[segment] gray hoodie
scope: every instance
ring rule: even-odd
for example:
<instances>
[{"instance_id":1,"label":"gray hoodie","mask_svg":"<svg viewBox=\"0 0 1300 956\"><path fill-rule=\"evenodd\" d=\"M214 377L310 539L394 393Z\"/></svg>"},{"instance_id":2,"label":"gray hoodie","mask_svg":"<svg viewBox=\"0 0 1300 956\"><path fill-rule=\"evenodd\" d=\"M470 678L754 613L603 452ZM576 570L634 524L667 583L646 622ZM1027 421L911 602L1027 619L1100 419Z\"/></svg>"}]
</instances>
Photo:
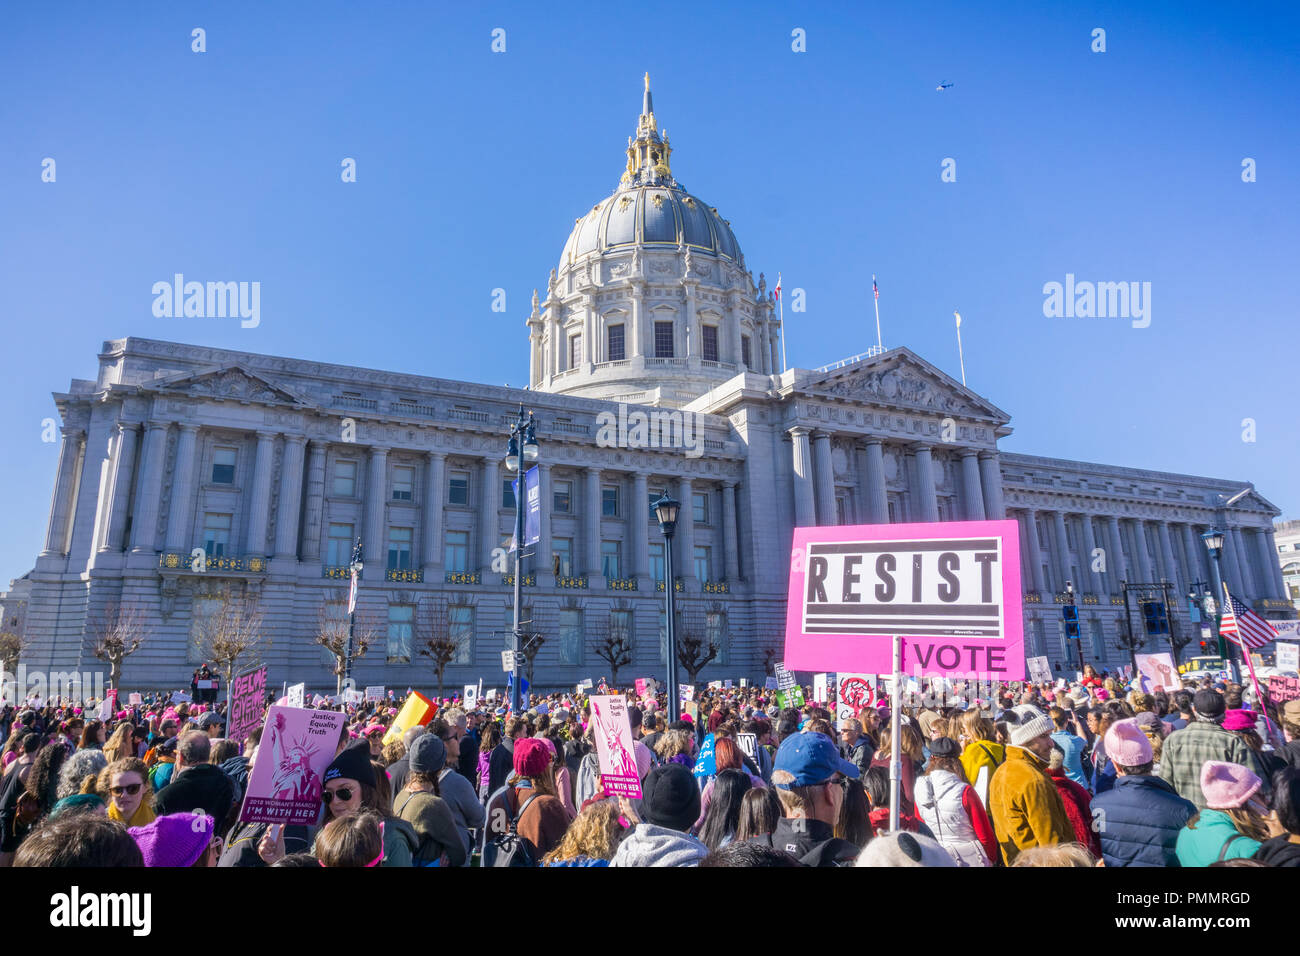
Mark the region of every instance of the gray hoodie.
<instances>
[{"instance_id":1,"label":"gray hoodie","mask_svg":"<svg viewBox=\"0 0 1300 956\"><path fill-rule=\"evenodd\" d=\"M684 867L697 866L709 853L708 847L694 837L682 832L650 824L640 823L620 844L610 864L614 867Z\"/></svg>"}]
</instances>

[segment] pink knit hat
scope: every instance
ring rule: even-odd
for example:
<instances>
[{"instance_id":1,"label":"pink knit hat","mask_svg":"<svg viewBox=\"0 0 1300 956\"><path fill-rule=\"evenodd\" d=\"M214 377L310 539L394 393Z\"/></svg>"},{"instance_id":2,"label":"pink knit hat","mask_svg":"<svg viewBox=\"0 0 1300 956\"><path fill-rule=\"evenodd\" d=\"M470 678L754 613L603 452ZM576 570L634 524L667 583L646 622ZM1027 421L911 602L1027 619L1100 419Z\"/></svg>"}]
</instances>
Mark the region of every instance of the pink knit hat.
<instances>
[{"instance_id":1,"label":"pink knit hat","mask_svg":"<svg viewBox=\"0 0 1300 956\"><path fill-rule=\"evenodd\" d=\"M1207 807L1211 809L1229 809L1242 807L1261 787L1263 782L1255 774L1238 764L1221 761L1207 761L1202 766L1200 780Z\"/></svg>"},{"instance_id":2,"label":"pink knit hat","mask_svg":"<svg viewBox=\"0 0 1300 956\"><path fill-rule=\"evenodd\" d=\"M1241 731L1254 729L1257 715L1252 711L1241 709L1230 709L1225 712L1222 728L1231 731Z\"/></svg>"},{"instance_id":3,"label":"pink knit hat","mask_svg":"<svg viewBox=\"0 0 1300 956\"><path fill-rule=\"evenodd\" d=\"M1153 749L1149 740L1138 724L1137 719L1127 719L1116 722L1108 729L1104 737L1105 756L1117 764L1126 767L1139 767L1153 760Z\"/></svg>"},{"instance_id":4,"label":"pink knit hat","mask_svg":"<svg viewBox=\"0 0 1300 956\"><path fill-rule=\"evenodd\" d=\"M176 813L158 817L146 826L129 828L128 832L138 845L146 867L168 867L185 868L193 865L212 840L215 825L213 816L204 814Z\"/></svg>"}]
</instances>

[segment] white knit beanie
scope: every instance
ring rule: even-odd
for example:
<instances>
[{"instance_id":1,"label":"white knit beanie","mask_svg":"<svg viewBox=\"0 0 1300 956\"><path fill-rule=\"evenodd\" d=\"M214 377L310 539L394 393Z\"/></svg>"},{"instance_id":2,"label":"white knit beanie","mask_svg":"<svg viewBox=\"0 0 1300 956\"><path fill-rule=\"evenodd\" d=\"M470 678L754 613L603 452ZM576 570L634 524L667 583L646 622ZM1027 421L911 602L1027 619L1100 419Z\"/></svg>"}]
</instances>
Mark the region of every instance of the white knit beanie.
<instances>
[{"instance_id":1,"label":"white knit beanie","mask_svg":"<svg viewBox=\"0 0 1300 956\"><path fill-rule=\"evenodd\" d=\"M1013 746L1022 747L1030 741L1040 736L1051 733L1055 727L1050 717L1031 705L1022 705L1012 709L1021 722L1009 726L1010 742Z\"/></svg>"}]
</instances>

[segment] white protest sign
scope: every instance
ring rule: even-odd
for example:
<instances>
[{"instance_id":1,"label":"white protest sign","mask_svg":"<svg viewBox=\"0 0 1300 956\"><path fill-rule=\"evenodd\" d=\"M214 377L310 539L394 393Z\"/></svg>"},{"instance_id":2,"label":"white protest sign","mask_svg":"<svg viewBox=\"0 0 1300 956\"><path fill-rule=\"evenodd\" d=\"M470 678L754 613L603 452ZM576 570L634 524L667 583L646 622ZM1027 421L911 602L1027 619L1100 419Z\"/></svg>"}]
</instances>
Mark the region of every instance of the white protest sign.
<instances>
[{"instance_id":1,"label":"white protest sign","mask_svg":"<svg viewBox=\"0 0 1300 956\"><path fill-rule=\"evenodd\" d=\"M1276 642L1276 652L1277 666L1280 670L1289 671L1300 671L1300 644L1285 642Z\"/></svg>"},{"instance_id":2,"label":"white protest sign","mask_svg":"<svg viewBox=\"0 0 1300 956\"><path fill-rule=\"evenodd\" d=\"M589 689L594 686L594 682L592 678L587 678L582 680L579 687L583 689Z\"/></svg>"},{"instance_id":3,"label":"white protest sign","mask_svg":"<svg viewBox=\"0 0 1300 956\"><path fill-rule=\"evenodd\" d=\"M372 685L365 688L365 700L376 700L383 701L385 693L385 687L382 685Z\"/></svg>"},{"instance_id":4,"label":"white protest sign","mask_svg":"<svg viewBox=\"0 0 1300 956\"><path fill-rule=\"evenodd\" d=\"M827 703L828 681L829 675L826 673L819 673L814 675L813 680L813 700L818 703Z\"/></svg>"},{"instance_id":5,"label":"white protest sign","mask_svg":"<svg viewBox=\"0 0 1300 956\"><path fill-rule=\"evenodd\" d=\"M185 703L191 702L191 698L189 692L177 691L172 694L170 702L174 704Z\"/></svg>"},{"instance_id":6,"label":"white protest sign","mask_svg":"<svg viewBox=\"0 0 1300 956\"><path fill-rule=\"evenodd\" d=\"M1171 692L1180 689L1182 684L1170 653L1134 654L1145 692L1152 692L1157 686Z\"/></svg>"},{"instance_id":7,"label":"white protest sign","mask_svg":"<svg viewBox=\"0 0 1300 956\"><path fill-rule=\"evenodd\" d=\"M1034 683L1046 683L1052 680L1048 658L1044 656L1026 657L1026 666L1028 670L1030 681Z\"/></svg>"},{"instance_id":8,"label":"white protest sign","mask_svg":"<svg viewBox=\"0 0 1300 956\"><path fill-rule=\"evenodd\" d=\"M796 679L794 673L786 669L782 663L776 665L776 687L780 690L792 690L796 683Z\"/></svg>"},{"instance_id":9,"label":"white protest sign","mask_svg":"<svg viewBox=\"0 0 1300 956\"><path fill-rule=\"evenodd\" d=\"M472 710L477 704L478 684L466 684L463 688L462 698L464 707Z\"/></svg>"},{"instance_id":10,"label":"white protest sign","mask_svg":"<svg viewBox=\"0 0 1300 956\"><path fill-rule=\"evenodd\" d=\"M361 703L363 699L363 692L354 688L344 689L343 696L343 700L345 704L357 704Z\"/></svg>"},{"instance_id":11,"label":"white protest sign","mask_svg":"<svg viewBox=\"0 0 1300 956\"><path fill-rule=\"evenodd\" d=\"M496 700L499 692L495 689L489 689L485 694L484 699L489 702L492 702Z\"/></svg>"},{"instance_id":12,"label":"white protest sign","mask_svg":"<svg viewBox=\"0 0 1300 956\"><path fill-rule=\"evenodd\" d=\"M515 663L514 652L510 650L501 651L502 668L504 672L513 672L515 668Z\"/></svg>"},{"instance_id":13,"label":"white protest sign","mask_svg":"<svg viewBox=\"0 0 1300 956\"><path fill-rule=\"evenodd\" d=\"M287 690L288 706L299 709L304 708L305 702L305 683L300 683L289 686Z\"/></svg>"},{"instance_id":14,"label":"white protest sign","mask_svg":"<svg viewBox=\"0 0 1300 956\"><path fill-rule=\"evenodd\" d=\"M129 704L133 706L142 704L142 695L139 693L131 693L128 698Z\"/></svg>"},{"instance_id":15,"label":"white protest sign","mask_svg":"<svg viewBox=\"0 0 1300 956\"><path fill-rule=\"evenodd\" d=\"M836 717L840 720L857 718L863 709L871 707L875 702L875 675L842 673L837 675Z\"/></svg>"},{"instance_id":16,"label":"white protest sign","mask_svg":"<svg viewBox=\"0 0 1300 956\"><path fill-rule=\"evenodd\" d=\"M728 690L733 689L733 679L725 679L723 683L723 688Z\"/></svg>"},{"instance_id":17,"label":"white protest sign","mask_svg":"<svg viewBox=\"0 0 1300 956\"><path fill-rule=\"evenodd\" d=\"M695 696L695 686L692 684L679 684L679 695L681 700L686 701L693 701Z\"/></svg>"}]
</instances>

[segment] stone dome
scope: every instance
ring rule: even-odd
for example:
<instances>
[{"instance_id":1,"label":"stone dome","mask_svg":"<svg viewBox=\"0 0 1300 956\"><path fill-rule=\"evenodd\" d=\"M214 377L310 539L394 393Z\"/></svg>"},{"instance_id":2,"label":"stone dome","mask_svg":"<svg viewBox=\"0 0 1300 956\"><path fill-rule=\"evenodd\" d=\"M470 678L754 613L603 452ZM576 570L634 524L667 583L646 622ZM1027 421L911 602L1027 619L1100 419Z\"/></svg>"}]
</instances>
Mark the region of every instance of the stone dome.
<instances>
[{"instance_id":1,"label":"stone dome","mask_svg":"<svg viewBox=\"0 0 1300 956\"><path fill-rule=\"evenodd\" d=\"M586 215L578 219L564 247L560 262L561 269L592 253L601 254L626 250L634 246L669 249L684 245L696 251L719 256L735 262L740 259L740 250L730 226L713 207L675 185L621 185L615 193L593 206Z\"/></svg>"}]
</instances>

